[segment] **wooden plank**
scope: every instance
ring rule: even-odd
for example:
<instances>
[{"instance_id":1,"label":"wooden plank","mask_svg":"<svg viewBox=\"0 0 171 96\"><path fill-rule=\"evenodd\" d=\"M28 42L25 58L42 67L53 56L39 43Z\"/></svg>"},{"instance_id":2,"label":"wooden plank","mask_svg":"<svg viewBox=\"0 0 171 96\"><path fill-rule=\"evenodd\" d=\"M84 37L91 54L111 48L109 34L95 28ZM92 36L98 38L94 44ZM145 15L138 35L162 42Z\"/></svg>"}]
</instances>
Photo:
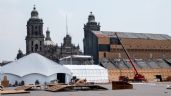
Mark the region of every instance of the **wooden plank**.
<instances>
[{"instance_id":1,"label":"wooden plank","mask_svg":"<svg viewBox=\"0 0 171 96\"><path fill-rule=\"evenodd\" d=\"M68 90L66 91L73 90L100 90L98 89L103 90L109 90L107 88L97 85L88 85L85 84L81 85L57 85L51 86L46 89L46 91L56 92L61 91L65 91Z\"/></svg>"},{"instance_id":2,"label":"wooden plank","mask_svg":"<svg viewBox=\"0 0 171 96\"><path fill-rule=\"evenodd\" d=\"M7 89L7 90L0 91L0 94L18 94L25 93L29 93L29 91L21 90L11 90Z\"/></svg>"},{"instance_id":3,"label":"wooden plank","mask_svg":"<svg viewBox=\"0 0 171 96\"><path fill-rule=\"evenodd\" d=\"M17 90L29 90L33 88L35 86L31 85L27 85L29 86L19 86L16 88L14 89Z\"/></svg>"}]
</instances>

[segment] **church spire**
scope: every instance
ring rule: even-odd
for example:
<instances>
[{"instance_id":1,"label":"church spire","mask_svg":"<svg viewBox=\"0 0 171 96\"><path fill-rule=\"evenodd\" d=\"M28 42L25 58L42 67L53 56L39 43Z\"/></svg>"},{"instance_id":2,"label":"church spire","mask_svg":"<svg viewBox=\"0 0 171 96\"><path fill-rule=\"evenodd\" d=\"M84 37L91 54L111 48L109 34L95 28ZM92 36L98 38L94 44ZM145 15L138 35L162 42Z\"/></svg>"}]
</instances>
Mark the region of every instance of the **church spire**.
<instances>
[{"instance_id":1,"label":"church spire","mask_svg":"<svg viewBox=\"0 0 171 96\"><path fill-rule=\"evenodd\" d=\"M31 18L38 18L38 11L36 9L35 4L31 13Z\"/></svg>"},{"instance_id":2,"label":"church spire","mask_svg":"<svg viewBox=\"0 0 171 96\"><path fill-rule=\"evenodd\" d=\"M24 55L22 51L22 50L19 49L18 52L17 57L15 58L19 59L23 57Z\"/></svg>"},{"instance_id":3,"label":"church spire","mask_svg":"<svg viewBox=\"0 0 171 96\"><path fill-rule=\"evenodd\" d=\"M95 17L91 11L90 14L88 18L88 22L95 22Z\"/></svg>"},{"instance_id":4,"label":"church spire","mask_svg":"<svg viewBox=\"0 0 171 96\"><path fill-rule=\"evenodd\" d=\"M34 5L33 9L36 10L36 5Z\"/></svg>"},{"instance_id":5,"label":"church spire","mask_svg":"<svg viewBox=\"0 0 171 96\"><path fill-rule=\"evenodd\" d=\"M100 31L100 23L98 23L95 21L95 17L91 11L88 17L88 21L87 24L84 24L84 31L88 31L86 30L93 31Z\"/></svg>"},{"instance_id":6,"label":"church spire","mask_svg":"<svg viewBox=\"0 0 171 96\"><path fill-rule=\"evenodd\" d=\"M66 16L66 35L68 35L68 26L67 15Z\"/></svg>"},{"instance_id":7,"label":"church spire","mask_svg":"<svg viewBox=\"0 0 171 96\"><path fill-rule=\"evenodd\" d=\"M47 28L46 35L45 41L46 40L50 40L51 41L50 33L49 28Z\"/></svg>"}]
</instances>

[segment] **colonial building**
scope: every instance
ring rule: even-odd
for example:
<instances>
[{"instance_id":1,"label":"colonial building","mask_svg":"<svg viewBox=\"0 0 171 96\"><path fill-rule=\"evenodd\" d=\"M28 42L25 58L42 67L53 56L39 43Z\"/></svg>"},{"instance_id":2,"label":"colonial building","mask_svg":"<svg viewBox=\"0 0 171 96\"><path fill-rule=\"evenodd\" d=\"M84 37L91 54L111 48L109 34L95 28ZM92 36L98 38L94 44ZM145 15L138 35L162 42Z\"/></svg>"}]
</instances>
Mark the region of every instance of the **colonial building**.
<instances>
[{"instance_id":1,"label":"colonial building","mask_svg":"<svg viewBox=\"0 0 171 96\"><path fill-rule=\"evenodd\" d=\"M52 60L57 61L58 61L58 59L63 57L65 56L82 54L82 52L80 50L79 46L80 45L76 46L73 44L72 43L72 39L70 35L68 33L65 38L64 36L63 42L65 42L60 45L58 45L51 40L50 33L49 29L47 29L46 34L46 36L44 36L43 31L43 21L39 16L38 12L35 7L34 7L31 13L31 17L27 22L27 35L25 39L26 41L26 55L30 54L31 53L37 53L41 54L46 57ZM23 56L21 50L20 50L17 56L17 58L19 58Z\"/></svg>"},{"instance_id":2,"label":"colonial building","mask_svg":"<svg viewBox=\"0 0 171 96\"><path fill-rule=\"evenodd\" d=\"M129 78L133 78L135 72L128 59L123 49L119 40L116 35L117 34L121 40L122 43L125 48L128 52L130 56L133 60L135 66L140 74L144 75L147 80L153 80L156 78L160 77L164 79L165 79L169 76L171 76L171 36L163 34L159 34L139 33L117 32L113 31L101 31L100 28L100 24L95 21L95 17L91 12L89 16L88 17L88 21L84 26L84 37L83 41L84 49L84 54L93 56L94 60L96 64L99 64L108 69L109 75L109 80L118 80L118 77L123 75L124 76L128 76Z\"/></svg>"},{"instance_id":3,"label":"colonial building","mask_svg":"<svg viewBox=\"0 0 171 96\"><path fill-rule=\"evenodd\" d=\"M88 21L85 25L84 23L84 37L83 41L84 49L84 53L85 55L89 55L93 56L93 57L95 61L95 63L98 63L98 59L97 52L98 48L97 50L97 40L95 36L93 35L92 31L100 31L100 23L98 23L95 21L95 17L92 13L91 11L90 14L88 17Z\"/></svg>"},{"instance_id":4,"label":"colonial building","mask_svg":"<svg viewBox=\"0 0 171 96\"><path fill-rule=\"evenodd\" d=\"M105 31L100 31L100 25L95 21L95 17L91 12L88 18L88 21L86 25L84 25L84 41L83 39L84 47L84 52L86 55L90 55L94 57L94 61L98 64L101 59L106 58L119 59L121 58L126 59L127 57L122 47L121 48L121 44L119 44L118 39L115 34L116 33L117 33L122 42L124 46L127 50L131 57L135 59L157 59L164 58L171 59L171 36L164 34L159 34L139 33L131 33L125 32Z\"/></svg>"}]
</instances>

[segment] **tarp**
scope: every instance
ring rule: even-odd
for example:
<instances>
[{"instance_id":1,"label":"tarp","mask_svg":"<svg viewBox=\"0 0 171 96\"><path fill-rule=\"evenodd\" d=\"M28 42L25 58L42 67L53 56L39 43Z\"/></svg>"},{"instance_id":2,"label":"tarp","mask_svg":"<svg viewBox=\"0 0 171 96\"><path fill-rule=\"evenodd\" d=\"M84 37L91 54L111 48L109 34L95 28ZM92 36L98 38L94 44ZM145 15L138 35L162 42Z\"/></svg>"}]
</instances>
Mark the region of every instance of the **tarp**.
<instances>
[{"instance_id":1,"label":"tarp","mask_svg":"<svg viewBox=\"0 0 171 96\"><path fill-rule=\"evenodd\" d=\"M107 69L104 68L98 65L63 65L65 66L69 69L71 70L72 74L72 76L75 76L80 79L86 79L87 81L87 82L102 83L107 83L109 82L108 77L108 73Z\"/></svg>"}]
</instances>

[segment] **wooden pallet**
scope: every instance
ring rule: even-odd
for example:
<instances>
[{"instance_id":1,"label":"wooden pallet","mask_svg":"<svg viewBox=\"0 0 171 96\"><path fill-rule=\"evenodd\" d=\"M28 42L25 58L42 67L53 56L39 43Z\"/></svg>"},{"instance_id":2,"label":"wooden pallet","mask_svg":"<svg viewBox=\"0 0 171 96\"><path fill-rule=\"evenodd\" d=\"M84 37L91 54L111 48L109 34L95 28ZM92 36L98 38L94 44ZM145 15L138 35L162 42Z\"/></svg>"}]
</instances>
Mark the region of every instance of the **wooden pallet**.
<instances>
[{"instance_id":1,"label":"wooden pallet","mask_svg":"<svg viewBox=\"0 0 171 96\"><path fill-rule=\"evenodd\" d=\"M77 90L109 90L107 88L97 85L54 85L49 87L45 90L47 91L56 92L60 91L64 91Z\"/></svg>"},{"instance_id":2,"label":"wooden pallet","mask_svg":"<svg viewBox=\"0 0 171 96\"><path fill-rule=\"evenodd\" d=\"M97 85L76 85L72 87L75 89L77 89L80 90L78 89L83 90L109 90L107 88Z\"/></svg>"},{"instance_id":3,"label":"wooden pallet","mask_svg":"<svg viewBox=\"0 0 171 96\"><path fill-rule=\"evenodd\" d=\"M26 85L22 86L18 86L17 88L14 89L17 90L29 90L33 88L34 86L35 85L30 85L24 86Z\"/></svg>"},{"instance_id":4,"label":"wooden pallet","mask_svg":"<svg viewBox=\"0 0 171 96\"><path fill-rule=\"evenodd\" d=\"M0 91L0 94L18 94L25 93L29 93L29 91L21 90L11 90L7 89L7 90Z\"/></svg>"},{"instance_id":5,"label":"wooden pallet","mask_svg":"<svg viewBox=\"0 0 171 96\"><path fill-rule=\"evenodd\" d=\"M58 91L71 90L72 88L72 86L68 85L52 85L48 87L47 87L46 91L49 91L54 92Z\"/></svg>"}]
</instances>

